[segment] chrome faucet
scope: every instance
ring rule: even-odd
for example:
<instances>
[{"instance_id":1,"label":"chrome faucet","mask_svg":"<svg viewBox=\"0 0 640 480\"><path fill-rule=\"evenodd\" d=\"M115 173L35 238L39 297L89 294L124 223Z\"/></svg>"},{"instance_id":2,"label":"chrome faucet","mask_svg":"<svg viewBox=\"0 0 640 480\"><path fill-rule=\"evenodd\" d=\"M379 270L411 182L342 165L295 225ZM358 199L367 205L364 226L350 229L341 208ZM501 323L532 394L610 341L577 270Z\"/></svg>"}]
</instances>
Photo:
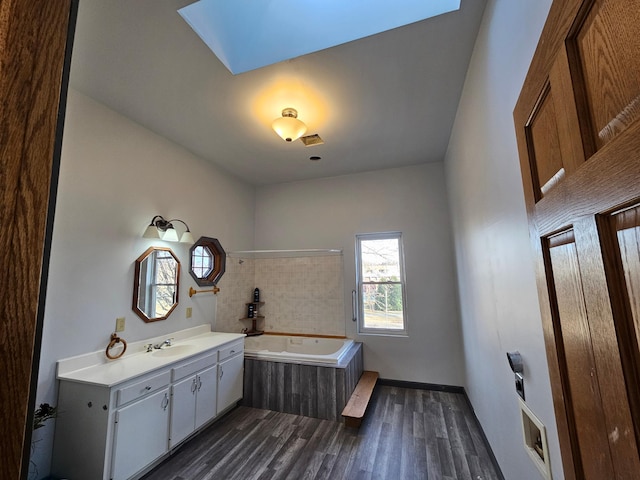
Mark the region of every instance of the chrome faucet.
<instances>
[{"instance_id":1,"label":"chrome faucet","mask_svg":"<svg viewBox=\"0 0 640 480\"><path fill-rule=\"evenodd\" d=\"M173 338L169 338L155 345L154 346L155 349L160 349L164 346L171 346Z\"/></svg>"}]
</instances>

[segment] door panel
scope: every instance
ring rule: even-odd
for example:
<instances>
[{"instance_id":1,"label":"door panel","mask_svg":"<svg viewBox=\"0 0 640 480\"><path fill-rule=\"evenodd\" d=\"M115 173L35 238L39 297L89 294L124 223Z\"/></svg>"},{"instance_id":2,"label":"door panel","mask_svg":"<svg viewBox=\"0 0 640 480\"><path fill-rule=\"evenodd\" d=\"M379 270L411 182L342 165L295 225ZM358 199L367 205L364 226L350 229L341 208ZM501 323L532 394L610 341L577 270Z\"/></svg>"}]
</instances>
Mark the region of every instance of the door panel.
<instances>
[{"instance_id":1,"label":"door panel","mask_svg":"<svg viewBox=\"0 0 640 480\"><path fill-rule=\"evenodd\" d=\"M592 347L600 390L599 394L603 407L604 432L607 436L608 443L602 442L600 448L607 448L610 453L613 463L614 478L635 478L640 470L640 462L639 451L634 431L631 403L627 395L627 390L622 362L622 353L624 347L619 337L614 316L612 302L613 291L618 290L618 285L608 282L605 272L605 262L602 252L603 246L598 229L597 215L593 215L575 222L576 244L583 284L583 291L592 338Z\"/></svg>"},{"instance_id":2,"label":"door panel","mask_svg":"<svg viewBox=\"0 0 640 480\"><path fill-rule=\"evenodd\" d=\"M640 9L640 0L626 1L612 0L591 1L585 2L584 13L584 21L578 25L570 40L575 57L575 64L584 83L581 92L589 115L585 120L590 122L596 148L600 148L613 139L633 122L640 117L640 77L636 74L640 68L640 23L637 19L637 13Z\"/></svg>"},{"instance_id":3,"label":"door panel","mask_svg":"<svg viewBox=\"0 0 640 480\"><path fill-rule=\"evenodd\" d=\"M548 250L550 269L549 276L554 289L550 293L556 304L554 321L560 334L555 341L562 344L566 369L566 389L570 392L571 408L576 437L579 441L579 452L586 473L596 475L592 478L606 478L606 474L612 470L612 463L608 450L600 448L607 440L595 362L592 347L591 333L587 314L580 268L573 229L548 238Z\"/></svg>"},{"instance_id":4,"label":"door panel","mask_svg":"<svg viewBox=\"0 0 640 480\"><path fill-rule=\"evenodd\" d=\"M531 115L531 120L526 127L529 146L529 152L533 179L535 183L536 198L540 199L564 177L564 166L560 149L556 110L553 91L548 83L542 93L540 99Z\"/></svg>"},{"instance_id":5,"label":"door panel","mask_svg":"<svg viewBox=\"0 0 640 480\"><path fill-rule=\"evenodd\" d=\"M561 182L567 174L571 174L579 168L585 160L585 149L581 132L577 106L572 96L567 96L565 91L570 90L572 83L568 54L565 49L561 49L553 64L541 93L533 107L524 126L527 145L527 155L531 170L531 179L535 202L539 201ZM587 149L592 150L587 144Z\"/></svg>"},{"instance_id":6,"label":"door panel","mask_svg":"<svg viewBox=\"0 0 640 480\"><path fill-rule=\"evenodd\" d=\"M609 288L615 295L612 302L615 319L615 326L620 347L624 372L637 442L640 438L640 285L640 205L636 204L631 207L620 210L601 218L600 227L604 241L603 246Z\"/></svg>"},{"instance_id":7,"label":"door panel","mask_svg":"<svg viewBox=\"0 0 640 480\"><path fill-rule=\"evenodd\" d=\"M615 222L616 234L619 246L619 251L627 289L629 296L629 303L632 316L636 343L637 344L640 337L640 206L636 206L615 215Z\"/></svg>"}]
</instances>

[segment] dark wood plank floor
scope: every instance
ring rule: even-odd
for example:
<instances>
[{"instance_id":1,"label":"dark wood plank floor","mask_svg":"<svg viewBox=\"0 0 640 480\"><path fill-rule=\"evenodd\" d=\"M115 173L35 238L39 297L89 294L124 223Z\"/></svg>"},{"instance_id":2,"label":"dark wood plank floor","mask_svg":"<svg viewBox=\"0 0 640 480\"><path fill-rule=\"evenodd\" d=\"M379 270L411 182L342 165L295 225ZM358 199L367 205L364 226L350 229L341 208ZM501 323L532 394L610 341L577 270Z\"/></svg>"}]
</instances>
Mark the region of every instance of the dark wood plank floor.
<instances>
[{"instance_id":1,"label":"dark wood plank floor","mask_svg":"<svg viewBox=\"0 0 640 480\"><path fill-rule=\"evenodd\" d=\"M377 386L360 430L346 429L342 423L246 407L236 408L183 446L168 459L145 476L143 480L188 480L349 479L503 480L502 476L494 467L475 418L462 394L384 386Z\"/></svg>"}]
</instances>

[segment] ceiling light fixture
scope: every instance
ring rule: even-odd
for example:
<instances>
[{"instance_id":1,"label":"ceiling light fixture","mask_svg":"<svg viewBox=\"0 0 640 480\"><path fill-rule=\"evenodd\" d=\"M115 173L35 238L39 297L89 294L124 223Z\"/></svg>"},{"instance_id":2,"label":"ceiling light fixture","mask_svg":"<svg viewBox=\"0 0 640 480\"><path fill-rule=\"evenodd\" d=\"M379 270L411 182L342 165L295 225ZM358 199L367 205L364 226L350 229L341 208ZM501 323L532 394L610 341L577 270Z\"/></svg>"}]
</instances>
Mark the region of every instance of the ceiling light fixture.
<instances>
[{"instance_id":1,"label":"ceiling light fixture","mask_svg":"<svg viewBox=\"0 0 640 480\"><path fill-rule=\"evenodd\" d=\"M194 244L194 239L186 222L179 219L165 220L161 215L155 215L152 219L149 225L146 229L143 235L143 238L158 238L167 241ZM185 226L186 230L179 239L177 232L171 222L180 222Z\"/></svg>"},{"instance_id":2,"label":"ceiling light fixture","mask_svg":"<svg viewBox=\"0 0 640 480\"><path fill-rule=\"evenodd\" d=\"M301 120L297 119L297 111L293 108L285 108L282 112L282 116L274 120L272 124L272 128L281 138L287 142L291 142L301 137L307 131L307 126Z\"/></svg>"}]
</instances>

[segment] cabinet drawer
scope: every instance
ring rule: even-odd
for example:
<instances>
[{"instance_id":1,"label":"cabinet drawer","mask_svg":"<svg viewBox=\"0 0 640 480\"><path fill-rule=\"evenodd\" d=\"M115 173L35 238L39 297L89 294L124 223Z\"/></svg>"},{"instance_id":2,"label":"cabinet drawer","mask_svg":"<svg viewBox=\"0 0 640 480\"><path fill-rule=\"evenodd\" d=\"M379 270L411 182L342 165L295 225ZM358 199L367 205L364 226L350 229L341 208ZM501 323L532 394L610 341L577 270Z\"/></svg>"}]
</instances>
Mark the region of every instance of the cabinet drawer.
<instances>
[{"instance_id":1,"label":"cabinet drawer","mask_svg":"<svg viewBox=\"0 0 640 480\"><path fill-rule=\"evenodd\" d=\"M125 404L133 400L165 386L169 384L171 379L170 372L166 371L154 376L148 377L128 386L121 388L117 391L117 406Z\"/></svg>"},{"instance_id":2,"label":"cabinet drawer","mask_svg":"<svg viewBox=\"0 0 640 480\"><path fill-rule=\"evenodd\" d=\"M180 365L172 369L172 381L175 381L199 371L203 369L216 364L217 360L217 351L215 351L206 356Z\"/></svg>"},{"instance_id":3,"label":"cabinet drawer","mask_svg":"<svg viewBox=\"0 0 640 480\"><path fill-rule=\"evenodd\" d=\"M239 353L243 353L244 349L244 340L234 343L228 346L223 347L219 351L219 356L217 360L222 361L226 359Z\"/></svg>"}]
</instances>

